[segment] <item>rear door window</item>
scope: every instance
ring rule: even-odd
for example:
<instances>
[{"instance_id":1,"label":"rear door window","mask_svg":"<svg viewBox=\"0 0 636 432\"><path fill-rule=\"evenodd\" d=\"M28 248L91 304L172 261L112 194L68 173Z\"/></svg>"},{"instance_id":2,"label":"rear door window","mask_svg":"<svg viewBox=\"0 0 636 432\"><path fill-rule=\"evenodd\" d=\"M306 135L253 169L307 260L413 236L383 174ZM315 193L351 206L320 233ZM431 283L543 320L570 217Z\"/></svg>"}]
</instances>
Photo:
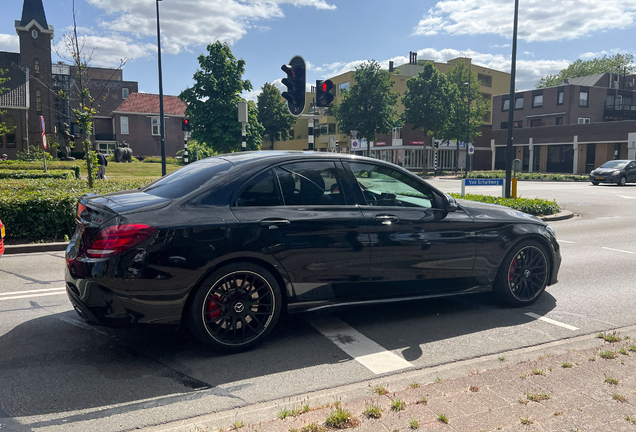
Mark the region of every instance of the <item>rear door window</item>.
<instances>
[{"instance_id":1,"label":"rear door window","mask_svg":"<svg viewBox=\"0 0 636 432\"><path fill-rule=\"evenodd\" d=\"M239 195L236 202L236 206L241 207L268 206L278 206L282 205L282 201L279 190L277 186L277 180L272 170L267 170L251 180Z\"/></svg>"}]
</instances>

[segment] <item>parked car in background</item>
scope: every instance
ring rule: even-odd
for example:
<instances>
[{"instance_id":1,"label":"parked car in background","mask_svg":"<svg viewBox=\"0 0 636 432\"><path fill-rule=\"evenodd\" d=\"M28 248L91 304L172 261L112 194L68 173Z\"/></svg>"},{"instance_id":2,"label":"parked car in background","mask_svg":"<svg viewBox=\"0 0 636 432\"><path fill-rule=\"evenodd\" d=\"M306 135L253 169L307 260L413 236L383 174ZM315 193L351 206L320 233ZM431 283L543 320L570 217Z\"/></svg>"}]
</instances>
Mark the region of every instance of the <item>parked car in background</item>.
<instances>
[{"instance_id":1,"label":"parked car in background","mask_svg":"<svg viewBox=\"0 0 636 432\"><path fill-rule=\"evenodd\" d=\"M506 207L456 200L401 167L375 159L330 153L277 151L235 153L208 158L186 166L142 188L99 196L84 196L78 204L77 227L66 251L66 287L74 308L87 322L109 325L128 323L185 323L202 342L231 352L246 349L263 340L283 313L309 311L345 305L355 305L491 291L510 305L525 306L537 301L547 286L556 283L561 258L554 230L542 220Z\"/></svg>"},{"instance_id":2,"label":"parked car in background","mask_svg":"<svg viewBox=\"0 0 636 432\"><path fill-rule=\"evenodd\" d=\"M589 177L590 181L593 185L597 185L600 183L615 183L618 185L623 186L627 183L636 183L636 160L612 160L605 163L591 172Z\"/></svg>"},{"instance_id":3,"label":"parked car in background","mask_svg":"<svg viewBox=\"0 0 636 432\"><path fill-rule=\"evenodd\" d=\"M4 225L0 219L0 256L3 254L5 249L4 244L4 238L6 234L6 230Z\"/></svg>"}]
</instances>

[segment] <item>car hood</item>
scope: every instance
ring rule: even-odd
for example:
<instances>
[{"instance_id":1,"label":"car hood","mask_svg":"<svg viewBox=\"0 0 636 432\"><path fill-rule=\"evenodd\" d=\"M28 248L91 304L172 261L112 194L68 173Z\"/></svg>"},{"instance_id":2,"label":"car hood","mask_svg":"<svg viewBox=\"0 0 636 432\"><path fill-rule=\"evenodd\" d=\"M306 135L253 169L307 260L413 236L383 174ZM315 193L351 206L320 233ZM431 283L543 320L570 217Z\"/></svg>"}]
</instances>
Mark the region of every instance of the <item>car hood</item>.
<instances>
[{"instance_id":1,"label":"car hood","mask_svg":"<svg viewBox=\"0 0 636 432\"><path fill-rule=\"evenodd\" d=\"M91 206L108 209L119 214L125 214L140 211L155 210L164 207L169 204L172 200L167 198L160 197L139 191L136 189L101 195L86 195L82 200L82 202Z\"/></svg>"},{"instance_id":2,"label":"car hood","mask_svg":"<svg viewBox=\"0 0 636 432\"><path fill-rule=\"evenodd\" d=\"M511 208L499 205L478 202L460 199L456 200L463 210L477 222L527 222L546 226L548 224L537 217Z\"/></svg>"},{"instance_id":3,"label":"car hood","mask_svg":"<svg viewBox=\"0 0 636 432\"><path fill-rule=\"evenodd\" d=\"M619 168L598 168L593 171L593 174L603 175L607 175L612 173L615 171L623 171Z\"/></svg>"}]
</instances>

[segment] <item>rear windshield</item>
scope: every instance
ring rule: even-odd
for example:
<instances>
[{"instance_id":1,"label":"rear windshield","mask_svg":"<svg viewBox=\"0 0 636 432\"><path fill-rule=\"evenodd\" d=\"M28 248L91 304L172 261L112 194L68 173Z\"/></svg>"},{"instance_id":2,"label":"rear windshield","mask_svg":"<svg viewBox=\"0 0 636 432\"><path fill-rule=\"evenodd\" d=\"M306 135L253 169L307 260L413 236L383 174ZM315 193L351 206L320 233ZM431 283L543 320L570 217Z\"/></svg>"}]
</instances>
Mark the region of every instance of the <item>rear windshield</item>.
<instances>
[{"instance_id":1,"label":"rear windshield","mask_svg":"<svg viewBox=\"0 0 636 432\"><path fill-rule=\"evenodd\" d=\"M616 168L620 169L624 168L627 164L629 162L623 161L609 161L602 165L601 164L601 168Z\"/></svg>"},{"instance_id":2,"label":"rear windshield","mask_svg":"<svg viewBox=\"0 0 636 432\"><path fill-rule=\"evenodd\" d=\"M142 188L140 191L163 198L173 199L184 196L197 189L215 177L220 176L228 172L233 165L225 160L218 158L212 158L199 161L181 168Z\"/></svg>"}]
</instances>

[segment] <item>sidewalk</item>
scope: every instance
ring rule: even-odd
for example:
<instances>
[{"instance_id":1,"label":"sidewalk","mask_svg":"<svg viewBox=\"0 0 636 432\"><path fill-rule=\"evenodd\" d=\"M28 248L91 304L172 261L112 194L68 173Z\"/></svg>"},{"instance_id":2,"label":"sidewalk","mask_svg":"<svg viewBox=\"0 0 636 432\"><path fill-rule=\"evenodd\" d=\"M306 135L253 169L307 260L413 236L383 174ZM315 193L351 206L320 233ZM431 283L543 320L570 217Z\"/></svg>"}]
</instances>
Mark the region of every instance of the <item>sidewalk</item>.
<instances>
[{"instance_id":1,"label":"sidewalk","mask_svg":"<svg viewBox=\"0 0 636 432\"><path fill-rule=\"evenodd\" d=\"M457 431L514 431L595 432L636 431L636 341L625 337L636 337L636 325L604 334L617 336L622 340L611 343L593 334L475 359L382 377L369 381L216 413L201 417L143 429L147 432L210 432L238 430L252 432L308 432L331 431L338 428L327 425L330 420L349 430L364 432L388 432L422 430Z\"/></svg>"}]
</instances>

